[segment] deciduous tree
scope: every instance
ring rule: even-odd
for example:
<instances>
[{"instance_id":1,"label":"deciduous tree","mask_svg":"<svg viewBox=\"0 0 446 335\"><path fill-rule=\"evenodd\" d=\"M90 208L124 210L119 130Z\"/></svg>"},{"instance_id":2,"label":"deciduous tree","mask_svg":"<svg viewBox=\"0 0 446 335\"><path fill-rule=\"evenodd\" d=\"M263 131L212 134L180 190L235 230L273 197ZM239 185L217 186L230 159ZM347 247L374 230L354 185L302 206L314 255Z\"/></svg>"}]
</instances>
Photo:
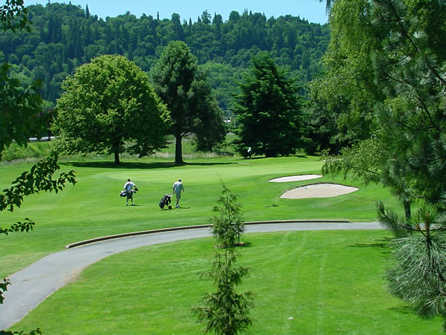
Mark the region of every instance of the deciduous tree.
<instances>
[{"instance_id":1,"label":"deciduous tree","mask_svg":"<svg viewBox=\"0 0 446 335\"><path fill-rule=\"evenodd\" d=\"M105 150L114 154L114 162L117 166L120 162L120 153L127 151L141 155L145 155L164 145L164 139L167 117L166 109L150 84L148 76L135 64L122 56L105 55L93 59L91 63L80 66L74 74L66 79L63 85L64 93L57 102L57 114L54 129L60 138L60 145L68 152L99 152Z\"/></svg>"},{"instance_id":2,"label":"deciduous tree","mask_svg":"<svg viewBox=\"0 0 446 335\"><path fill-rule=\"evenodd\" d=\"M6 62L0 65L0 158L4 148L14 141L21 145L26 145L29 136L35 135L35 120L41 111L42 100L39 93L41 86L40 82L36 81L31 84L24 83L10 75L10 65ZM29 22L26 9L23 0L8 0L6 3L0 6L0 31L13 31L29 28Z\"/></svg>"},{"instance_id":3,"label":"deciduous tree","mask_svg":"<svg viewBox=\"0 0 446 335\"><path fill-rule=\"evenodd\" d=\"M6 63L0 65L0 156L0 160L2 151L10 144L14 141L21 145L26 145L29 137L38 133L37 124L36 120L42 112L42 100L40 94L40 82L36 81L29 85L22 82L16 78L9 75L10 66Z\"/></svg>"},{"instance_id":4,"label":"deciduous tree","mask_svg":"<svg viewBox=\"0 0 446 335\"><path fill-rule=\"evenodd\" d=\"M24 0L6 0L4 4L0 6L0 25L2 30L10 30L14 31L22 29L29 28L30 23L28 17L28 11L24 4Z\"/></svg>"}]
</instances>

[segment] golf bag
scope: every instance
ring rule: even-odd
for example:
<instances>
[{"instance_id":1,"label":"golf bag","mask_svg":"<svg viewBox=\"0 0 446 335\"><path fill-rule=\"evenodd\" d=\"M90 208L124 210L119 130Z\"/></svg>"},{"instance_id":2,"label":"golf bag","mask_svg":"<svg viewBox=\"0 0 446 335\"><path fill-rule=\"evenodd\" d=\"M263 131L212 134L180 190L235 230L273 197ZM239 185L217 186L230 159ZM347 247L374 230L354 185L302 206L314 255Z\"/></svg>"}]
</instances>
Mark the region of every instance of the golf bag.
<instances>
[{"instance_id":1,"label":"golf bag","mask_svg":"<svg viewBox=\"0 0 446 335\"><path fill-rule=\"evenodd\" d=\"M159 203L160 208L163 209L165 207L169 208L167 209L172 209L171 202L171 195L165 194L161 199Z\"/></svg>"},{"instance_id":2,"label":"golf bag","mask_svg":"<svg viewBox=\"0 0 446 335\"><path fill-rule=\"evenodd\" d=\"M129 191L125 190L120 191L120 197L126 197L127 195L131 196L132 194L137 192L138 190L139 189L135 186L132 190Z\"/></svg>"}]
</instances>

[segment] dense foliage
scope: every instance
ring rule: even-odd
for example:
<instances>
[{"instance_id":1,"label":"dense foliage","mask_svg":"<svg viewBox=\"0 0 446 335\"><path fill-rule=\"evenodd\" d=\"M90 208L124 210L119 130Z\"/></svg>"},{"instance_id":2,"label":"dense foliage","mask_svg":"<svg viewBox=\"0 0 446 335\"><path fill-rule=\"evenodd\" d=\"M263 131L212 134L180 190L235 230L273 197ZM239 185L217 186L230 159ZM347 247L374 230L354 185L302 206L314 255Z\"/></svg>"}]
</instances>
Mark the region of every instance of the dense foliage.
<instances>
[{"instance_id":1,"label":"dense foliage","mask_svg":"<svg viewBox=\"0 0 446 335\"><path fill-rule=\"evenodd\" d=\"M446 284L446 274L443 262L446 251L444 240L446 181L446 95L446 52L441 38L446 32L446 5L445 1L427 0L335 0L331 15L332 40L326 58L328 69L325 81L321 80L320 88L325 91L325 100L327 108L336 114L336 103L344 100L345 108L337 113L337 117L353 127L362 126L356 137L357 142L351 149L344 149L342 157L328 159L325 169L329 171L351 171L369 181L378 181L389 187L399 198L405 210L405 216L401 217L380 204L378 208L379 220L393 230L397 237L406 236L395 243L395 255L393 268L389 271L389 281L392 292L412 304L420 314L426 316L441 315L446 319L444 288ZM338 88L336 98L330 99L334 87ZM413 207L419 208L414 216Z\"/></svg>"},{"instance_id":2,"label":"dense foliage","mask_svg":"<svg viewBox=\"0 0 446 335\"><path fill-rule=\"evenodd\" d=\"M39 112L42 100L38 92L38 83L31 84L29 87L18 79L9 77L9 65L5 62L0 69L0 157L4 148L8 146L14 141L19 145L25 145L27 137L30 133L33 126L32 118ZM0 196L0 211L12 211L22 205L24 197L42 191L52 191L57 192L63 190L67 183L76 184L74 171L56 173L60 168L57 162L57 154L53 153L46 158L33 165L31 169L22 173L19 177L15 179L10 187L3 190ZM29 22L23 0L8 0L0 8L0 29L6 31L13 31L29 28ZM22 222L20 221L0 228L0 234L7 235L14 232L27 232L33 229L35 222L28 218ZM10 281L6 278L0 281L0 304L3 304ZM22 331L4 331L0 329L0 333L6 335L27 335ZM28 335L36 335L41 334L40 328L32 331Z\"/></svg>"},{"instance_id":3,"label":"dense foliage","mask_svg":"<svg viewBox=\"0 0 446 335\"><path fill-rule=\"evenodd\" d=\"M301 104L297 92L297 87L292 79L288 78L284 70L276 65L268 53L261 53L253 57L252 65L240 84L240 93L237 97L234 111L238 118L239 129L238 134L240 138L238 142L238 151L245 156L253 154L265 155L270 158L279 155L288 155L294 153L299 144L301 123Z\"/></svg>"},{"instance_id":4,"label":"dense foliage","mask_svg":"<svg viewBox=\"0 0 446 335\"><path fill-rule=\"evenodd\" d=\"M0 54L0 158L1 160L2 151L14 141L22 145L26 143L28 137L40 132L38 128L39 122L36 122L39 117L41 109L42 100L39 93L41 87L39 81L32 82L22 80L23 78L11 75L11 66ZM23 0L9 0L0 6L0 30L5 34L13 36L16 31L22 29L29 28L29 22Z\"/></svg>"},{"instance_id":5,"label":"dense foliage","mask_svg":"<svg viewBox=\"0 0 446 335\"><path fill-rule=\"evenodd\" d=\"M18 79L10 76L10 65L6 63L0 65L0 160L2 155L2 151L13 142L23 145L27 143L29 137L40 133L39 126L41 122L38 122L41 112L42 99L39 93L41 84L37 81L28 85L22 82Z\"/></svg>"},{"instance_id":6,"label":"dense foliage","mask_svg":"<svg viewBox=\"0 0 446 335\"><path fill-rule=\"evenodd\" d=\"M24 0L8 0L0 6L0 28L3 30L18 31L16 30L22 29L29 28L28 11L24 4Z\"/></svg>"},{"instance_id":7,"label":"dense foliage","mask_svg":"<svg viewBox=\"0 0 446 335\"><path fill-rule=\"evenodd\" d=\"M125 151L137 154L141 156L146 155L163 146L166 128L165 123L168 118L166 109L150 84L148 76L135 64L122 56L105 55L93 59L91 63L80 66L72 76L67 77L63 84L64 93L57 102L57 114L54 125L54 129L62 148L69 152L101 152L105 150L114 154L116 166L120 163L119 154Z\"/></svg>"},{"instance_id":8,"label":"dense foliage","mask_svg":"<svg viewBox=\"0 0 446 335\"><path fill-rule=\"evenodd\" d=\"M402 0L358 1L353 4L348 1L339 0L334 3L332 15L332 25L333 37L328 56L330 66L327 76L329 82L332 75L338 75L346 84L338 87L338 91L353 96L349 101L363 100L362 115L370 114L373 127L369 128L382 159L369 161L378 165L382 181L413 201L421 198L432 204L440 204L442 196L446 191L446 182L443 177L446 173L446 140L444 136L446 132L445 92L446 82L444 71L446 64L446 56L443 45L437 38L446 32L446 3L435 1ZM343 111L347 118L357 114L358 109L352 106ZM346 24L346 14L359 17L356 21ZM351 75L355 77L355 81L350 80ZM352 126L357 122L351 121Z\"/></svg>"},{"instance_id":9,"label":"dense foliage","mask_svg":"<svg viewBox=\"0 0 446 335\"><path fill-rule=\"evenodd\" d=\"M17 75L33 78L40 78L43 82L43 98L54 103L61 93L60 88L62 81L78 66L89 61L93 58L105 54L121 54L133 61L145 71L149 71L160 55L163 49L170 41L181 40L187 43L193 54L197 56L199 64L208 63L207 67L226 65L222 70L231 82L235 73L248 65L251 57L261 50L269 51L278 64L288 66L293 71L298 72L303 80L310 80L320 69L319 60L326 48L329 39L328 27L310 23L298 17L286 16L275 18L266 18L264 14L247 12L240 14L234 11L226 22L217 14L211 16L207 11L195 20L182 21L178 14L173 14L170 20L144 15L138 18L129 13L113 18L108 17L104 20L90 14L88 7L84 9L73 5L55 3L44 6L38 5L28 7L32 24L32 31L15 34L8 32L0 33L0 61L5 60L16 65L13 70ZM223 91L218 93L220 107L225 108L228 95Z\"/></svg>"},{"instance_id":10,"label":"dense foliage","mask_svg":"<svg viewBox=\"0 0 446 335\"><path fill-rule=\"evenodd\" d=\"M182 138L191 133L195 134L199 149L209 149L224 139L225 132L222 114L213 96L205 74L199 70L196 58L185 43L181 41L172 41L163 51L161 56L153 68L151 74L156 92L168 107L171 124L169 131L174 135L176 140L175 153L175 163L183 163L182 152Z\"/></svg>"}]
</instances>

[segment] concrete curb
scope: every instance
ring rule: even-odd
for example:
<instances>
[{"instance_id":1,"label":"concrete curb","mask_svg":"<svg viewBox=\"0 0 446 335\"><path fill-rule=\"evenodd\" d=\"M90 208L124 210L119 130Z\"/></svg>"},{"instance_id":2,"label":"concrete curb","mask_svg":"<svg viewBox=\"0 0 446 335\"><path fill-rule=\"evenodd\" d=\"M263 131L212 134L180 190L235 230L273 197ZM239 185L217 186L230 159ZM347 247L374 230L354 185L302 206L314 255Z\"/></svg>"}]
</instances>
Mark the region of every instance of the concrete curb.
<instances>
[{"instance_id":1,"label":"concrete curb","mask_svg":"<svg viewBox=\"0 0 446 335\"><path fill-rule=\"evenodd\" d=\"M65 246L66 249L68 249L80 246L102 241L126 237L151 234L164 232L185 230L196 229L209 228L213 226L210 224L203 225L185 226L177 227L173 227L156 229L143 231L131 232L119 234L103 236L81 241L71 243ZM268 221L253 221L243 223L246 225L263 224L296 223L349 223L352 221L346 220L270 220Z\"/></svg>"}]
</instances>

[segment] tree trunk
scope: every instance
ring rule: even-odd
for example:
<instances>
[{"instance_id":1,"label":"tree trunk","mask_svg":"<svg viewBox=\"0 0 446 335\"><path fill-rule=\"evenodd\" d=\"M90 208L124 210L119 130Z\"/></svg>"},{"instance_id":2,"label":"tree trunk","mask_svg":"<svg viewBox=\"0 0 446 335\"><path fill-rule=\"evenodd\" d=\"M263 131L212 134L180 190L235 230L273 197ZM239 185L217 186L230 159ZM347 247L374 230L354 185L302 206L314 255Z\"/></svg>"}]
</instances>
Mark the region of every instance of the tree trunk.
<instances>
[{"instance_id":1,"label":"tree trunk","mask_svg":"<svg viewBox=\"0 0 446 335\"><path fill-rule=\"evenodd\" d=\"M184 163L182 159L182 136L180 135L176 135L176 139L175 154L175 164L182 164Z\"/></svg>"},{"instance_id":2,"label":"tree trunk","mask_svg":"<svg viewBox=\"0 0 446 335\"><path fill-rule=\"evenodd\" d=\"M117 149L115 149L114 154L114 165L120 165L120 163L119 150Z\"/></svg>"},{"instance_id":3,"label":"tree trunk","mask_svg":"<svg viewBox=\"0 0 446 335\"><path fill-rule=\"evenodd\" d=\"M405 213L405 216L407 221L410 221L411 217L411 202L407 200L403 200L403 204Z\"/></svg>"}]
</instances>

